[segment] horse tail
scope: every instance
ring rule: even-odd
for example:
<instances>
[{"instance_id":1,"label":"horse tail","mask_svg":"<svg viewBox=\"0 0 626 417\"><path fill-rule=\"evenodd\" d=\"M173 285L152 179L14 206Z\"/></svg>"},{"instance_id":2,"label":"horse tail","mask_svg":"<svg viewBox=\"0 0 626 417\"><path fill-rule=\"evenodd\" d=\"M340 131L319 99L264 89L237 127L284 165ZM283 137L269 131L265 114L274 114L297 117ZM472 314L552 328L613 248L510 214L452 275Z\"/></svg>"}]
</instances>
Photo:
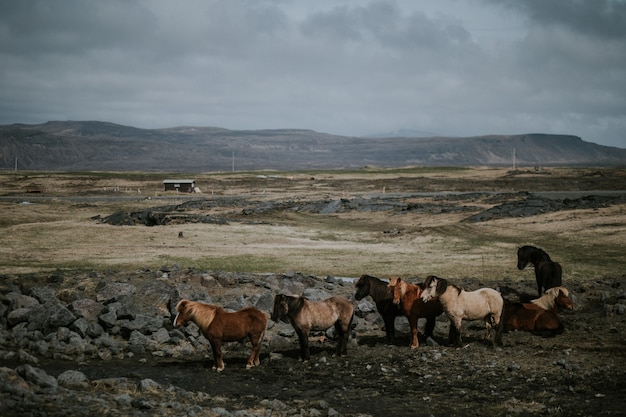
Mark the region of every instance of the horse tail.
<instances>
[{"instance_id":1,"label":"horse tail","mask_svg":"<svg viewBox=\"0 0 626 417\"><path fill-rule=\"evenodd\" d=\"M501 309L499 315L499 321L497 325L496 333L494 337L494 342L501 346L503 345L502 338L505 329L504 320L505 309L504 304L504 298L500 295L502 299Z\"/></svg>"}]
</instances>

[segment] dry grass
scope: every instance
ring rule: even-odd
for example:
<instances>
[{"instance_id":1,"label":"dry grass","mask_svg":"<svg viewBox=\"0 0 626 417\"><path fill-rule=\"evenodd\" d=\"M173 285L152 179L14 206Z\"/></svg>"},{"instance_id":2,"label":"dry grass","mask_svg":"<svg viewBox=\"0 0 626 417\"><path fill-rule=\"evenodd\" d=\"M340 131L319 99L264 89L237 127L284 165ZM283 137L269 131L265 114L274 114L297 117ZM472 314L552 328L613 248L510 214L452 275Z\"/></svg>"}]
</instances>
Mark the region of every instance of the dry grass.
<instances>
[{"instance_id":1,"label":"dry grass","mask_svg":"<svg viewBox=\"0 0 626 417\"><path fill-rule=\"evenodd\" d=\"M31 204L18 204L14 201L1 201L0 238L0 273L11 274L68 269L151 268L177 263L181 266L209 270L276 272L291 270L317 275L356 276L365 273L386 277L396 275L407 277L430 274L453 277L474 277L489 282L508 276L530 279L533 271L517 271L515 251L518 245L531 244L543 247L563 265L567 279L596 279L606 276L622 276L626 270L626 206L620 205L594 210L572 210L525 218L503 219L480 223L460 223L467 214L446 214L432 215L376 213L348 213L328 215L282 214L258 224L231 223L227 225L185 224L154 227L134 226L121 227L102 224L90 219L97 215L105 216L119 209L134 210L162 204L154 200L137 199L132 201L116 199L81 202L52 199ZM495 181L507 174L504 170L469 169L376 173L340 172L290 175L289 182L262 183L255 173L226 176L205 176L204 194L253 195L267 199L296 198L337 198L381 191L381 184L387 192L415 191L416 186L437 188L454 181L470 186L476 181ZM152 195L162 194L157 189L160 179L127 176L99 178L65 175L24 179L4 177L0 192L12 194L26 181L42 183L58 197L84 195L105 197L104 187L120 184L128 189L110 197L136 195L136 189L153 190ZM412 181L397 182L401 177ZM393 229L399 233L385 233ZM177 237L182 230L184 238Z\"/></svg>"}]
</instances>

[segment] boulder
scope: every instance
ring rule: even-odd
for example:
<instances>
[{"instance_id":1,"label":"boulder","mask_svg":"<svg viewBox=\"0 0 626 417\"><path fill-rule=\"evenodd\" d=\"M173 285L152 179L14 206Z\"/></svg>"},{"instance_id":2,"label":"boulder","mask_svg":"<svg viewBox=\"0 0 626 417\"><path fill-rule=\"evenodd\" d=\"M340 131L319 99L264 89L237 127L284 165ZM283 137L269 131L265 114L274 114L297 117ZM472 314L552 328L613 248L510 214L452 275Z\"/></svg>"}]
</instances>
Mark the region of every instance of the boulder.
<instances>
[{"instance_id":1,"label":"boulder","mask_svg":"<svg viewBox=\"0 0 626 417\"><path fill-rule=\"evenodd\" d=\"M76 390L77 389L86 389L89 385L89 380L86 375L81 372L73 370L69 370L62 373L58 376L57 381L59 385L65 388Z\"/></svg>"},{"instance_id":2,"label":"boulder","mask_svg":"<svg viewBox=\"0 0 626 417\"><path fill-rule=\"evenodd\" d=\"M136 293L136 287L130 284L126 283L106 283L102 288L98 289L96 296L96 301L101 302L107 303L118 299L119 297L124 296L132 295Z\"/></svg>"},{"instance_id":3,"label":"boulder","mask_svg":"<svg viewBox=\"0 0 626 417\"><path fill-rule=\"evenodd\" d=\"M98 320L98 316L103 312L104 306L96 301L92 299L88 298L84 298L72 302L69 306L69 310L73 312L76 316L80 318L84 318L89 321L94 322Z\"/></svg>"}]
</instances>

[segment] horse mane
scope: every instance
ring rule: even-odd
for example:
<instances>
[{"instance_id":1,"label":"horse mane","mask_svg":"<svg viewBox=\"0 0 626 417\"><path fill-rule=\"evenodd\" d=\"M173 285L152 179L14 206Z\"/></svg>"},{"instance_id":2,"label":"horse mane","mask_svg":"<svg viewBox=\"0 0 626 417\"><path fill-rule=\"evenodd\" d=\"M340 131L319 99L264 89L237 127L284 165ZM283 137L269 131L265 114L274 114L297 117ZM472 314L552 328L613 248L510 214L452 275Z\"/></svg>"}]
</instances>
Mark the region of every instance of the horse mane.
<instances>
[{"instance_id":1,"label":"horse mane","mask_svg":"<svg viewBox=\"0 0 626 417\"><path fill-rule=\"evenodd\" d=\"M540 297L530 301L534 304L544 309L549 310L554 308L556 304L555 301L560 291L561 293L562 291L565 296L569 297L569 291L564 287L554 287L545 291L545 293Z\"/></svg>"},{"instance_id":2,"label":"horse mane","mask_svg":"<svg viewBox=\"0 0 626 417\"><path fill-rule=\"evenodd\" d=\"M297 316L303 308L306 301L306 298L302 296L292 296L282 295L287 299L287 303L289 312L289 315Z\"/></svg>"},{"instance_id":3,"label":"horse mane","mask_svg":"<svg viewBox=\"0 0 626 417\"><path fill-rule=\"evenodd\" d=\"M217 313L222 308L218 306L187 300L181 300L177 306L177 311L186 310L189 314L189 319L193 321L201 328L207 328L211 324Z\"/></svg>"},{"instance_id":4,"label":"horse mane","mask_svg":"<svg viewBox=\"0 0 626 417\"><path fill-rule=\"evenodd\" d=\"M367 275L365 276L368 281L370 285L369 289L370 295L373 299L384 299L387 295L389 291L388 285L383 281L378 278L371 276Z\"/></svg>"}]
</instances>

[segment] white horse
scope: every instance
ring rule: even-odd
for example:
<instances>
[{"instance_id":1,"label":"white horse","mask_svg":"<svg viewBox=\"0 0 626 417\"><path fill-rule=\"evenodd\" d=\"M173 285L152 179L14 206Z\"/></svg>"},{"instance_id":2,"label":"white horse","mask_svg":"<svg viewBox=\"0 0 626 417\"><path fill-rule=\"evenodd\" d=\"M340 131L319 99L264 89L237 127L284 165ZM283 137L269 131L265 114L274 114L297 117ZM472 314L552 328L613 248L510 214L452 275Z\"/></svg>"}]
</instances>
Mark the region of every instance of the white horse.
<instances>
[{"instance_id":1,"label":"white horse","mask_svg":"<svg viewBox=\"0 0 626 417\"><path fill-rule=\"evenodd\" d=\"M420 297L425 303L432 299L439 299L447 316L451 322L449 335L450 343L458 346L462 345L461 332L462 320L484 320L487 330L486 338L488 337L493 326L498 328L493 341L501 345L502 326L500 326L504 302L500 292L490 288L483 288L473 291L467 291L447 282L447 280L433 276L429 276L424 283L424 290Z\"/></svg>"}]
</instances>

